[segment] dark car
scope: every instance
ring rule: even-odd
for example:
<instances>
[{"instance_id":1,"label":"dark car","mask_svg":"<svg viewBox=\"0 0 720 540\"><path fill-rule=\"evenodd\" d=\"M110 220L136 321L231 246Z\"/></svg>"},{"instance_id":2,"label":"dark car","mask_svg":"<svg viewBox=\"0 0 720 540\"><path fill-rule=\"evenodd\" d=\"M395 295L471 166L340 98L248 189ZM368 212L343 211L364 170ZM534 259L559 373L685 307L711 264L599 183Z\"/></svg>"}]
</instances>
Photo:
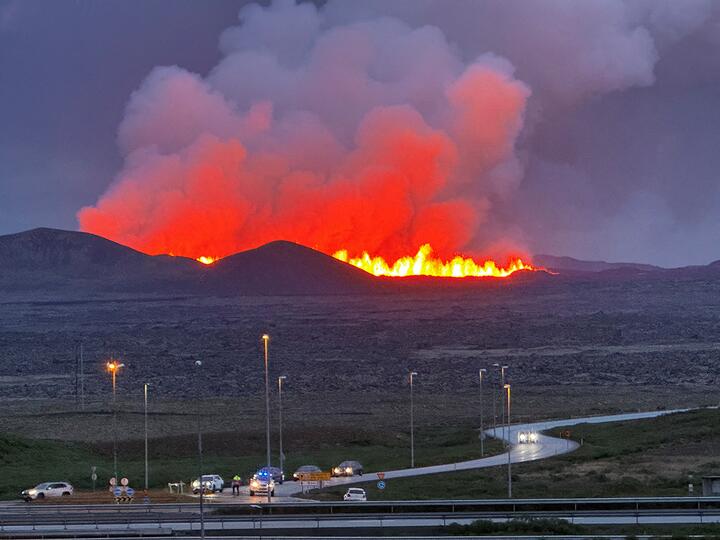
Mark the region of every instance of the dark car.
<instances>
[{"instance_id":1,"label":"dark car","mask_svg":"<svg viewBox=\"0 0 720 540\"><path fill-rule=\"evenodd\" d=\"M337 466L332 469L332 476L340 477L341 476L352 476L356 475L361 476L363 475L363 468L362 464L357 461L351 460L347 460L349 461L344 461Z\"/></svg>"},{"instance_id":2,"label":"dark car","mask_svg":"<svg viewBox=\"0 0 720 540\"><path fill-rule=\"evenodd\" d=\"M293 475L293 479L296 481L300 480L300 475L302 474L317 473L321 473L322 471L318 466L312 465L303 465L297 469Z\"/></svg>"},{"instance_id":3,"label":"dark car","mask_svg":"<svg viewBox=\"0 0 720 540\"><path fill-rule=\"evenodd\" d=\"M274 481L280 484L284 483L284 474L282 470L277 467L262 467L257 471L256 476L260 476L263 477L269 474Z\"/></svg>"}]
</instances>

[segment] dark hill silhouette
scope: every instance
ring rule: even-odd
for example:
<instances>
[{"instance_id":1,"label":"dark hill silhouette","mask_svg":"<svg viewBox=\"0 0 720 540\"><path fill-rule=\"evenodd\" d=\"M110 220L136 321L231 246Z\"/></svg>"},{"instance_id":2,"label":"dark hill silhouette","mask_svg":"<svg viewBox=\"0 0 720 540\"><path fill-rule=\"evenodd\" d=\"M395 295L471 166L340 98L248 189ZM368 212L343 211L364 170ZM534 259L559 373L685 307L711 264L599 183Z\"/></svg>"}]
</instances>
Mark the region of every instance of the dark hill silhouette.
<instances>
[{"instance_id":1,"label":"dark hill silhouette","mask_svg":"<svg viewBox=\"0 0 720 540\"><path fill-rule=\"evenodd\" d=\"M375 292L385 289L383 282L358 269L312 249L289 242L279 241L227 257L209 266L187 258L162 255L150 256L104 238L88 233L42 228L0 237L0 293L19 295L31 292L44 297L62 293L75 297L87 294L110 293L152 294L293 295L350 294Z\"/></svg>"},{"instance_id":2,"label":"dark hill silhouette","mask_svg":"<svg viewBox=\"0 0 720 540\"><path fill-rule=\"evenodd\" d=\"M285 295L306 294L318 295L327 294L349 294L377 292L385 288L382 282L364 271L310 248L288 241L274 241L254 249L242 252L222 259L213 264L208 280L211 290L231 294L281 294Z\"/></svg>"},{"instance_id":3,"label":"dark hill silhouette","mask_svg":"<svg viewBox=\"0 0 720 540\"><path fill-rule=\"evenodd\" d=\"M45 228L39 228L20 233L0 236L0 290L15 292L23 290L78 290L118 292L161 292L186 289L187 285L201 281L203 273L196 262L183 257L150 256L93 234Z\"/></svg>"},{"instance_id":4,"label":"dark hill silhouette","mask_svg":"<svg viewBox=\"0 0 720 540\"><path fill-rule=\"evenodd\" d=\"M541 266L551 271L564 272L600 272L622 270L640 271L644 272L651 271L663 270L663 268L647 264L637 263L627 263L623 262L615 263L611 263L603 261L591 261L581 260L565 256L557 256L541 254L533 256L533 263L537 266Z\"/></svg>"}]
</instances>

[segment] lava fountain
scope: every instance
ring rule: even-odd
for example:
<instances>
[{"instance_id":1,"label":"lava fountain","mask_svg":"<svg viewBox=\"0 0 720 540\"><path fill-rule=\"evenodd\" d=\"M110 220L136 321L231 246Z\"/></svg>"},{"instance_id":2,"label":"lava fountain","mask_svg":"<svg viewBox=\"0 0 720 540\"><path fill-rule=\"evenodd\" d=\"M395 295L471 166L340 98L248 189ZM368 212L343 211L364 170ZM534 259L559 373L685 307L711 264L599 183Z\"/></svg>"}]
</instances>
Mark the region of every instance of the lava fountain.
<instances>
[{"instance_id":1,"label":"lava fountain","mask_svg":"<svg viewBox=\"0 0 720 540\"><path fill-rule=\"evenodd\" d=\"M381 256L371 256L366 250L360 257L349 258L347 250L340 250L334 253L335 258L350 264L376 276L404 277L411 276L426 276L459 278L466 277L506 277L520 270L537 270L531 265L526 263L520 258L511 258L506 266L500 267L492 260L487 260L481 263L477 262L471 258L466 258L459 255L450 260L446 261L433 256L433 248L428 244L423 244L415 256L402 257L390 264Z\"/></svg>"}]
</instances>

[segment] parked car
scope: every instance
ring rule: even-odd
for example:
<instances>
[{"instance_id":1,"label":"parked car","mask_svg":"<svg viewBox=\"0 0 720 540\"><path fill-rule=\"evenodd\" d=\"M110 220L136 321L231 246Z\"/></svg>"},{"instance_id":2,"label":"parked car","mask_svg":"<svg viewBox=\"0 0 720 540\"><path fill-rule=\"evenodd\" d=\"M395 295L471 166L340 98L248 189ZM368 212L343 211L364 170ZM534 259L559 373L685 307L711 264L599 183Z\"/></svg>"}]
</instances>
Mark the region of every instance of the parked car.
<instances>
[{"instance_id":1,"label":"parked car","mask_svg":"<svg viewBox=\"0 0 720 540\"><path fill-rule=\"evenodd\" d=\"M74 490L73 486L67 482L47 482L39 484L33 488L21 492L21 498L28 502L35 499L40 500L50 497L70 496L73 494Z\"/></svg>"},{"instance_id":2,"label":"parked car","mask_svg":"<svg viewBox=\"0 0 720 540\"><path fill-rule=\"evenodd\" d=\"M365 490L361 488L349 488L343 497L343 501L354 501L367 502L367 496Z\"/></svg>"},{"instance_id":3,"label":"parked car","mask_svg":"<svg viewBox=\"0 0 720 540\"><path fill-rule=\"evenodd\" d=\"M259 470L252 478L249 484L249 496L260 495L267 495L269 491L270 496L274 496L275 482L271 475L264 469Z\"/></svg>"},{"instance_id":4,"label":"parked car","mask_svg":"<svg viewBox=\"0 0 720 540\"><path fill-rule=\"evenodd\" d=\"M296 481L300 480L300 475L302 474L317 473L321 473L322 471L318 466L312 465L303 465L297 469L293 475L293 479Z\"/></svg>"},{"instance_id":5,"label":"parked car","mask_svg":"<svg viewBox=\"0 0 720 540\"><path fill-rule=\"evenodd\" d=\"M202 484L204 493L210 492L213 493L218 492L222 492L224 488L224 481L222 477L218 475L211 474L211 475L202 475ZM192 482L192 490L193 494L198 494L200 491L200 487L201 483L199 477Z\"/></svg>"},{"instance_id":6,"label":"parked car","mask_svg":"<svg viewBox=\"0 0 720 540\"><path fill-rule=\"evenodd\" d=\"M356 475L361 476L363 475L363 466L357 461L350 460L348 461L344 461L337 466L332 469L332 476L352 476Z\"/></svg>"},{"instance_id":7,"label":"parked car","mask_svg":"<svg viewBox=\"0 0 720 540\"><path fill-rule=\"evenodd\" d=\"M256 474L267 474L268 470L274 481L280 484L284 483L284 472L277 467L263 467L258 470Z\"/></svg>"}]
</instances>

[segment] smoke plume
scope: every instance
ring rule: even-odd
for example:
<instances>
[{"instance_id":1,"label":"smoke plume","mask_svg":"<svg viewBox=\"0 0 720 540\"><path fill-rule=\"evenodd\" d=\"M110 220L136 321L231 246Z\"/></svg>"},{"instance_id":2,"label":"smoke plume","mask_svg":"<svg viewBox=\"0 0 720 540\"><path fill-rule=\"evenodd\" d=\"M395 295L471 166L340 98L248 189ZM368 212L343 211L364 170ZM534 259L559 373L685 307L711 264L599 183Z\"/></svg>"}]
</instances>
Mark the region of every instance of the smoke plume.
<instances>
[{"instance_id":1,"label":"smoke plume","mask_svg":"<svg viewBox=\"0 0 720 540\"><path fill-rule=\"evenodd\" d=\"M117 139L125 158L124 168L95 206L83 208L78 215L81 228L149 253L220 257L276 239L292 240L330 253L346 248L352 256L365 250L389 258L412 254L424 243L430 243L441 257L471 248L496 199L511 191L520 179L521 168L515 150L530 89L514 77L511 63L488 53L466 61L436 26L411 27L397 18L381 17L323 27L321 14L314 5L281 0L266 8L253 5L240 11L241 25L226 30L219 39L223 58L205 77L175 66L155 68L130 99Z\"/></svg>"}]
</instances>

